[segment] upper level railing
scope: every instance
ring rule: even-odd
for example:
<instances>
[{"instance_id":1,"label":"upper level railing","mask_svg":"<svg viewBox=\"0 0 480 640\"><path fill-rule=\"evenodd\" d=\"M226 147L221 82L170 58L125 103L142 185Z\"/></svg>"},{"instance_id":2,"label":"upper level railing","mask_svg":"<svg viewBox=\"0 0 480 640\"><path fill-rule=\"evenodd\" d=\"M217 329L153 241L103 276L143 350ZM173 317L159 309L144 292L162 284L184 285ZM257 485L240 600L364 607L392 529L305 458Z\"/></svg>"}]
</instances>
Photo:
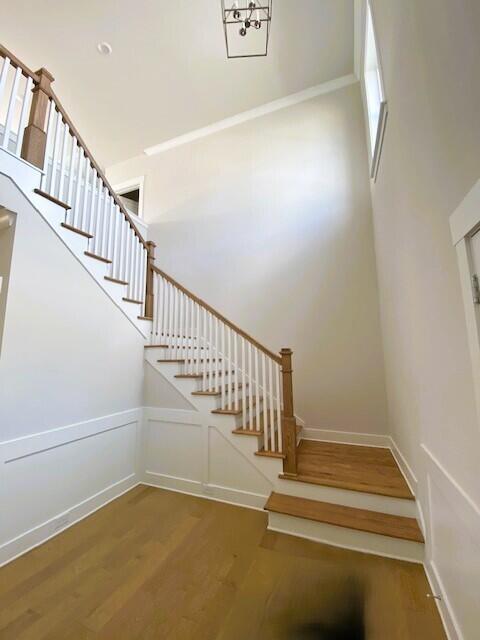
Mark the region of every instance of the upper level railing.
<instances>
[{"instance_id":1,"label":"upper level railing","mask_svg":"<svg viewBox=\"0 0 480 640\"><path fill-rule=\"evenodd\" d=\"M141 315L147 317L152 315L151 300L147 304L146 283L148 255L148 246L80 135L51 87L53 78L44 68L33 73L5 48L0 45L0 57L3 61L0 73L0 120L1 144L4 149L42 169L41 192L65 206L64 226L81 233L88 238L88 255L98 258L109 265L109 278L126 284L127 288L125 299L141 305Z\"/></svg>"},{"instance_id":2,"label":"upper level railing","mask_svg":"<svg viewBox=\"0 0 480 640\"><path fill-rule=\"evenodd\" d=\"M152 344L165 344L171 356L185 363L185 375L201 378L201 391L221 396L221 413L242 414L242 431L252 431L261 435L264 454L282 456L285 474L296 475L296 424L293 407L291 349L282 349L279 355L272 352L154 265L154 244L144 240L52 89L53 77L44 69L33 72L0 44L0 148L42 169L40 193L64 207L65 213L64 227L81 234L88 239L88 255L109 264L109 279L127 286L125 300L141 305L140 317L152 319Z\"/></svg>"}]
</instances>

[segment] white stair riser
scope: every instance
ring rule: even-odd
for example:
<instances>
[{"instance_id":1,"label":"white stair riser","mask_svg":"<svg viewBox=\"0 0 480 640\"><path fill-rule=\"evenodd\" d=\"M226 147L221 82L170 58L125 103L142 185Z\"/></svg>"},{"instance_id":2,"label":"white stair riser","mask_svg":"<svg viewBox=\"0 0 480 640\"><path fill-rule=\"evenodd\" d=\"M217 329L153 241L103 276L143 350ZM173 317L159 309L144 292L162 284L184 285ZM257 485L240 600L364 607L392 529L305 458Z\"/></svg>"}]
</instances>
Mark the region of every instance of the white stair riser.
<instances>
[{"instance_id":1,"label":"white stair riser","mask_svg":"<svg viewBox=\"0 0 480 640\"><path fill-rule=\"evenodd\" d=\"M324 543L335 546L418 563L422 563L424 559L424 545L420 543L342 527L277 513L269 512L268 529Z\"/></svg>"},{"instance_id":2,"label":"white stair riser","mask_svg":"<svg viewBox=\"0 0 480 640\"><path fill-rule=\"evenodd\" d=\"M368 493L339 488L282 479L280 477L275 485L277 492L286 494L319 501L331 503L394 515L417 518L417 510L415 501Z\"/></svg>"}]
</instances>

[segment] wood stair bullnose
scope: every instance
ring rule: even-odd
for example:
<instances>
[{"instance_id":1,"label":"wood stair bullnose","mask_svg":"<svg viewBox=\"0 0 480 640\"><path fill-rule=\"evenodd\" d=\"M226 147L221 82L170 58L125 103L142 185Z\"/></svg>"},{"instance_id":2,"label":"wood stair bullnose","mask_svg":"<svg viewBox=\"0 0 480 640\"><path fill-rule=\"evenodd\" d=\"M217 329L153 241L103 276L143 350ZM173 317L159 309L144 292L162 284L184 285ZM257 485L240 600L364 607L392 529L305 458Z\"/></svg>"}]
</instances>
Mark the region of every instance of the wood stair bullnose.
<instances>
[{"instance_id":1,"label":"wood stair bullnose","mask_svg":"<svg viewBox=\"0 0 480 640\"><path fill-rule=\"evenodd\" d=\"M424 544L424 538L416 520L412 518L387 514L329 503L273 492L270 496L264 508L268 511L341 527Z\"/></svg>"}]
</instances>

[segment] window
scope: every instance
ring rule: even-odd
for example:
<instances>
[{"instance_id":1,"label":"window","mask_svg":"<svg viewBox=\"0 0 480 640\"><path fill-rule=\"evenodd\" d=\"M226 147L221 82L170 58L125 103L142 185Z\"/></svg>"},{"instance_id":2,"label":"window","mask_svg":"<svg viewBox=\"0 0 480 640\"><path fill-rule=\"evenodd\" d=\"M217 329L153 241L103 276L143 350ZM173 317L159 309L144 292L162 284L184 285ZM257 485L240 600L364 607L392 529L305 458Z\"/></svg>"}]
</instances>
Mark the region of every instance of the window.
<instances>
[{"instance_id":1,"label":"window","mask_svg":"<svg viewBox=\"0 0 480 640\"><path fill-rule=\"evenodd\" d=\"M378 52L376 43L371 9L368 0L366 6L364 53L364 85L369 137L369 142L371 165L371 178L376 178L383 139L387 113L387 103L385 98Z\"/></svg>"}]
</instances>

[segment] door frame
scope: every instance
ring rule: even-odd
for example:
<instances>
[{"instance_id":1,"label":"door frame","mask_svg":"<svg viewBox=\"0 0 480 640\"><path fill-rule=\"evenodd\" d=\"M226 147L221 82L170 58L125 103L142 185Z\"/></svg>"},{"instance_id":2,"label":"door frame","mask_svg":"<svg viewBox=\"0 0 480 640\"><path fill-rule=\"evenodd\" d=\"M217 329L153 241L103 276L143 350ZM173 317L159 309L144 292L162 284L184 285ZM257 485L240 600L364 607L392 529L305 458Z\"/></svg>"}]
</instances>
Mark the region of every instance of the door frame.
<instances>
[{"instance_id":1,"label":"door frame","mask_svg":"<svg viewBox=\"0 0 480 640\"><path fill-rule=\"evenodd\" d=\"M453 245L455 246L460 276L470 355L475 393L477 412L477 420L480 427L480 305L473 302L472 276L475 272L471 250L471 239L480 229L480 181L479 179L450 217L450 227Z\"/></svg>"}]
</instances>

